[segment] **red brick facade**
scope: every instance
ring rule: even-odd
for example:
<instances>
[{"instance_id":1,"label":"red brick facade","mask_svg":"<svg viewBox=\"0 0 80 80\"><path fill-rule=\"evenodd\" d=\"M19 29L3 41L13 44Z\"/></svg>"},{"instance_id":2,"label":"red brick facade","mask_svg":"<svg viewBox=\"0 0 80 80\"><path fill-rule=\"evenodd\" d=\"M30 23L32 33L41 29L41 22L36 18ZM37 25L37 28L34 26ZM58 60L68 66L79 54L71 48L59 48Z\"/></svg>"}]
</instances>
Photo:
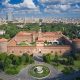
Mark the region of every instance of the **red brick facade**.
<instances>
[{"instance_id":1,"label":"red brick facade","mask_svg":"<svg viewBox=\"0 0 80 80\"><path fill-rule=\"evenodd\" d=\"M8 42L6 40L6 43L8 43L8 44L4 46L4 45L0 45L0 51L3 52L1 51L5 52L4 51L10 53L8 54L22 55L24 53L32 54L36 55L40 53L41 54L53 53L52 54L58 53L60 55L67 53L69 53L71 49L72 48L68 45L63 45L65 46L60 45L54 46L44 46L44 42L47 41L52 41L57 40L62 37L63 37L63 34L60 32L44 32L46 33L38 32L27 32L23 31L22 33L22 31L20 32L14 37L9 41ZM22 42L26 42L31 43L32 42L36 42L36 45L32 46L27 45L23 46L17 45ZM5 46L7 50L5 51ZM2 42L0 42L0 44L2 44ZM2 46L3 48L4 49L1 48Z\"/></svg>"},{"instance_id":2,"label":"red brick facade","mask_svg":"<svg viewBox=\"0 0 80 80\"><path fill-rule=\"evenodd\" d=\"M27 53L36 55L39 54L39 51L42 55L43 54L52 53L53 54L57 53L61 55L65 53L67 53L71 50L70 46L62 46L48 47L35 47L21 46L8 46L8 53L13 54L11 53L18 55L22 55L23 53ZM40 52L40 51L41 51L42 52Z\"/></svg>"}]
</instances>

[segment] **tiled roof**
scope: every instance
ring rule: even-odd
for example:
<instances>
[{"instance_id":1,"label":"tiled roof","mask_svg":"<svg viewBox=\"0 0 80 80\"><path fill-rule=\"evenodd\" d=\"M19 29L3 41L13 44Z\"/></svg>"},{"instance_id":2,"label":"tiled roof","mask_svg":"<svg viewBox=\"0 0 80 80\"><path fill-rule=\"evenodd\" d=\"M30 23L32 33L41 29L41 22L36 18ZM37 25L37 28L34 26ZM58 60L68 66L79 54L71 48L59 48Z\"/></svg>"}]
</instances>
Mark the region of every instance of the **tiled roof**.
<instances>
[{"instance_id":1,"label":"tiled roof","mask_svg":"<svg viewBox=\"0 0 80 80\"><path fill-rule=\"evenodd\" d=\"M62 32L58 31L56 32L44 32L41 34L46 35L47 35L51 36L50 35L52 36L55 35L53 36L58 35L60 34L61 36Z\"/></svg>"},{"instance_id":2,"label":"tiled roof","mask_svg":"<svg viewBox=\"0 0 80 80\"><path fill-rule=\"evenodd\" d=\"M16 46L17 43L14 38L12 39L8 42L8 46Z\"/></svg>"},{"instance_id":3,"label":"tiled roof","mask_svg":"<svg viewBox=\"0 0 80 80\"><path fill-rule=\"evenodd\" d=\"M8 40L4 38L0 38L0 42L7 42Z\"/></svg>"},{"instance_id":4,"label":"tiled roof","mask_svg":"<svg viewBox=\"0 0 80 80\"><path fill-rule=\"evenodd\" d=\"M22 36L31 35L32 33L24 31L22 31L18 33L17 36Z\"/></svg>"},{"instance_id":5,"label":"tiled roof","mask_svg":"<svg viewBox=\"0 0 80 80\"><path fill-rule=\"evenodd\" d=\"M61 34L63 32L60 31L56 31L58 32L42 32L45 34Z\"/></svg>"},{"instance_id":6,"label":"tiled roof","mask_svg":"<svg viewBox=\"0 0 80 80\"><path fill-rule=\"evenodd\" d=\"M76 38L76 39L71 40L73 41L80 42L80 39Z\"/></svg>"}]
</instances>

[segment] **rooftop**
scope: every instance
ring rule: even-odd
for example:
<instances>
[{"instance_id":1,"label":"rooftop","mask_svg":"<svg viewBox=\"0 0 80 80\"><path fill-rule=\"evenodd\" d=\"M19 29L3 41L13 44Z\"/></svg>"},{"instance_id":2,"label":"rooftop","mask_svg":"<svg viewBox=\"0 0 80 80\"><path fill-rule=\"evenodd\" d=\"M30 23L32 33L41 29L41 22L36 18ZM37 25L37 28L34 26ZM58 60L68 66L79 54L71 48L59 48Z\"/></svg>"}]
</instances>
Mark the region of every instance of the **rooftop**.
<instances>
[{"instance_id":1,"label":"rooftop","mask_svg":"<svg viewBox=\"0 0 80 80\"><path fill-rule=\"evenodd\" d=\"M16 35L19 36L25 36L33 34L31 32L21 31Z\"/></svg>"},{"instance_id":2,"label":"rooftop","mask_svg":"<svg viewBox=\"0 0 80 80\"><path fill-rule=\"evenodd\" d=\"M4 38L0 38L0 42L7 42L8 40Z\"/></svg>"},{"instance_id":3,"label":"rooftop","mask_svg":"<svg viewBox=\"0 0 80 80\"><path fill-rule=\"evenodd\" d=\"M76 39L71 40L74 41L80 42L80 39L76 38Z\"/></svg>"}]
</instances>

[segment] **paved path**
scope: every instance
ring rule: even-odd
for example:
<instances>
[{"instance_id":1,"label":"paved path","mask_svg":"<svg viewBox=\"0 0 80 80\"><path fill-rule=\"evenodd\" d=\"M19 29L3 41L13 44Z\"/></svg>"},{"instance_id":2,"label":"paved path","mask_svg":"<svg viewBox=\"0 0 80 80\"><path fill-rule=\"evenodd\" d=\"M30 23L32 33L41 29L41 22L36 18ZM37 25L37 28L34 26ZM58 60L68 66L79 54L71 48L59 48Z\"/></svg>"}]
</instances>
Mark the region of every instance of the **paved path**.
<instances>
[{"instance_id":1,"label":"paved path","mask_svg":"<svg viewBox=\"0 0 80 80\"><path fill-rule=\"evenodd\" d=\"M30 80L37 80L35 79L28 74L28 70L33 66L38 64L36 63L37 64L33 64L26 67L28 68L26 68L19 73L18 76L20 78L22 79L20 80L27 80L25 79ZM50 76L49 74L48 78L42 79L43 80L47 80L51 78L53 78L59 75L60 73L54 68L50 65L45 63L40 63L42 62L38 63L39 66L39 64L47 66L50 70Z\"/></svg>"}]
</instances>

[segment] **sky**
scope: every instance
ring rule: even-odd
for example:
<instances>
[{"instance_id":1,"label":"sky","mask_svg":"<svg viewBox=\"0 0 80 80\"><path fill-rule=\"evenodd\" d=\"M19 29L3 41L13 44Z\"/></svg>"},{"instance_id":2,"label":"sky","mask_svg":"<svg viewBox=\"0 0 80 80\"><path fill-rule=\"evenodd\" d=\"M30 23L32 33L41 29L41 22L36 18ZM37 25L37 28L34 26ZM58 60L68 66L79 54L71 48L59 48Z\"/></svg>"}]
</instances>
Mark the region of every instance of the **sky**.
<instances>
[{"instance_id":1,"label":"sky","mask_svg":"<svg viewBox=\"0 0 80 80\"><path fill-rule=\"evenodd\" d=\"M45 17L61 17L59 18L63 17L66 18L64 17L69 18L80 18L80 0L0 0L0 16L3 16L7 14L5 13L12 12L14 16L21 17L26 17L24 16L31 17L42 17L40 18Z\"/></svg>"}]
</instances>

